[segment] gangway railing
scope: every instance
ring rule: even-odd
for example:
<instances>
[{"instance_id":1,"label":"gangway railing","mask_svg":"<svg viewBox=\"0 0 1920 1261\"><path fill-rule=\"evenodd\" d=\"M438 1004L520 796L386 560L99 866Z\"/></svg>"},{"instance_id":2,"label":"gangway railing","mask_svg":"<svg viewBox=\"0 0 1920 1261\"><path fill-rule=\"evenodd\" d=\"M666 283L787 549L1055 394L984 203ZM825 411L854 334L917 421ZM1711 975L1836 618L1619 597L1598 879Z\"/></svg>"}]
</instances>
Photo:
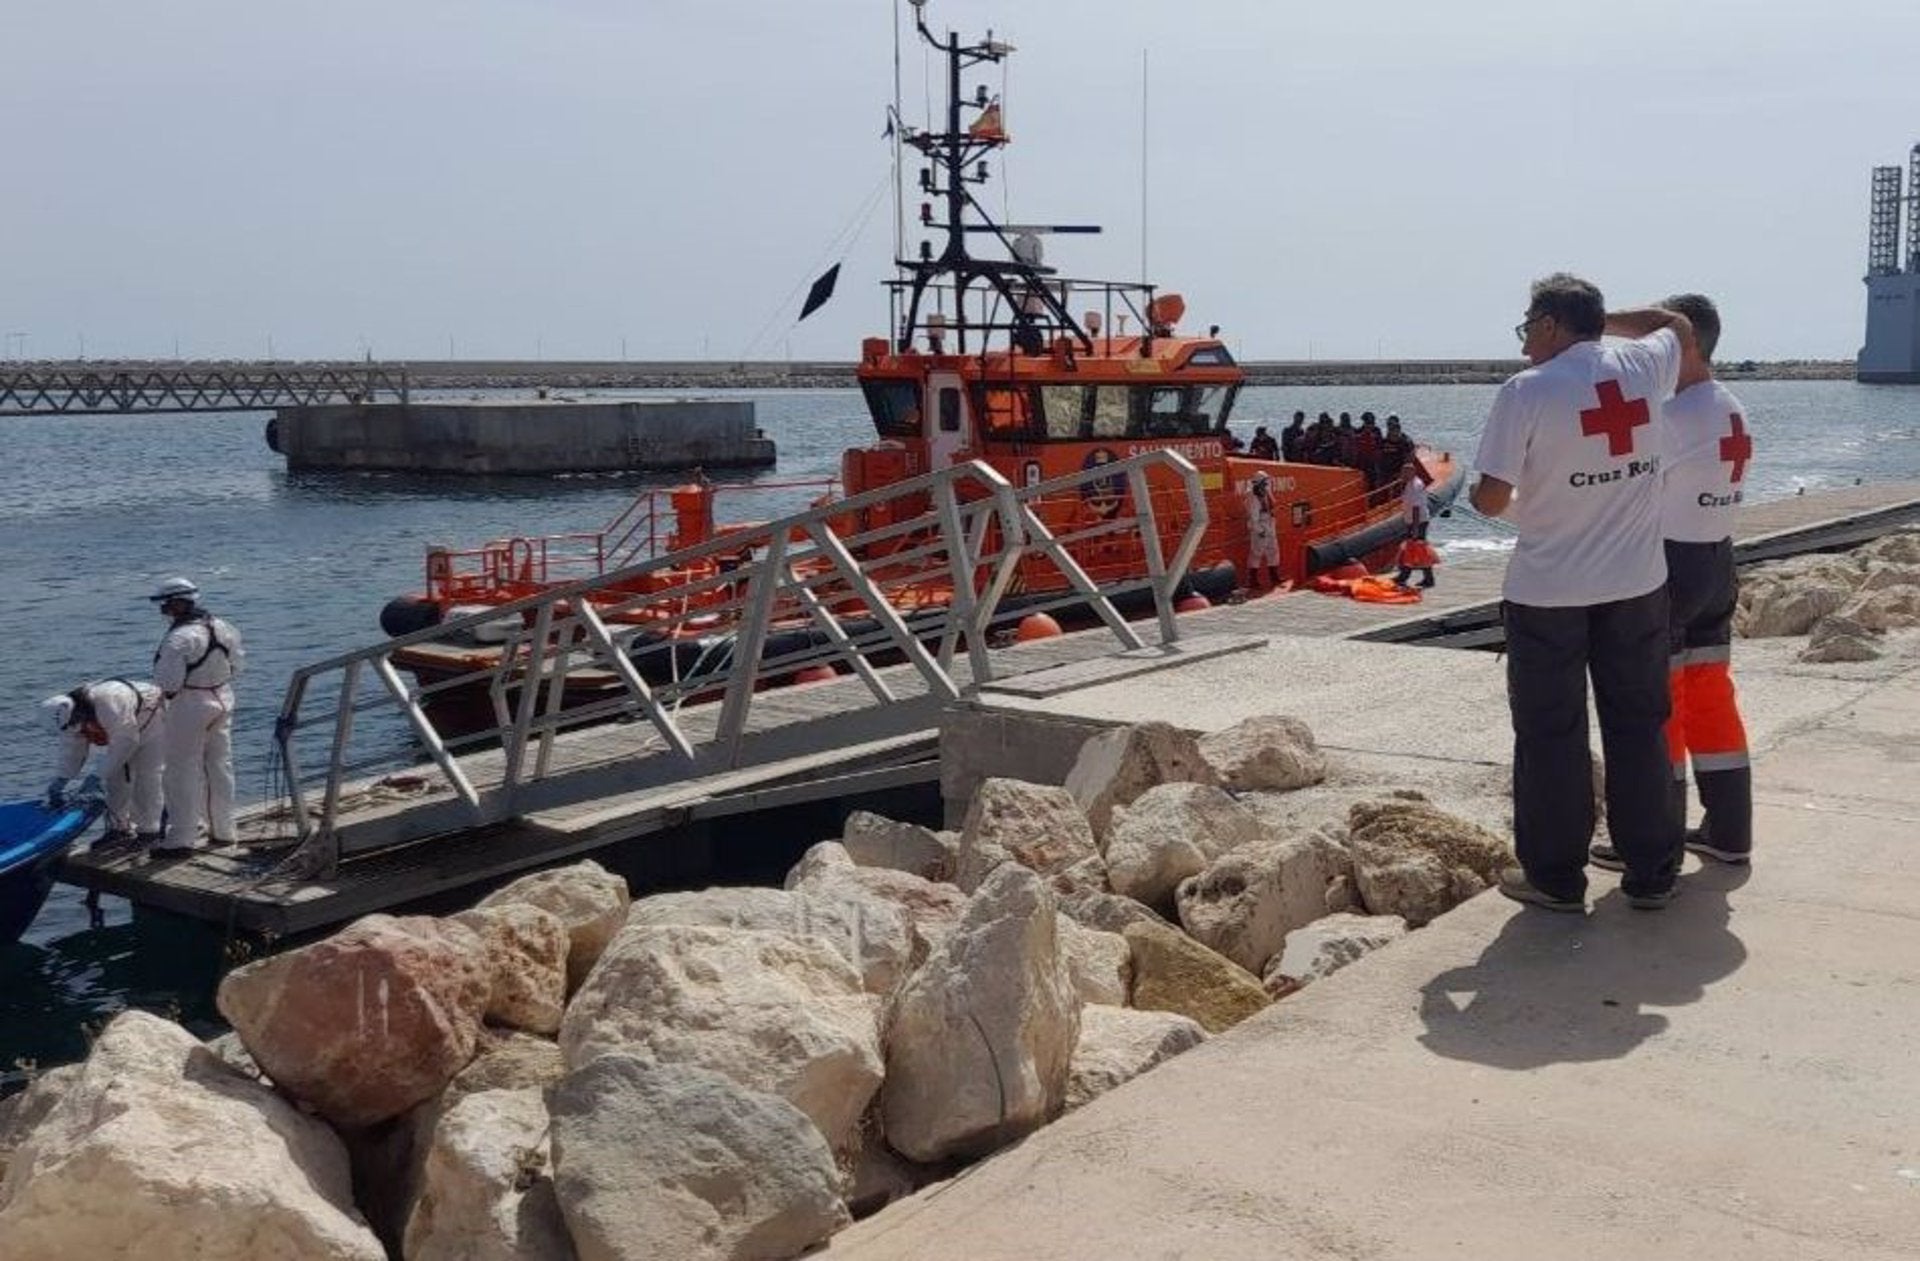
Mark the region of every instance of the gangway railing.
<instances>
[{"instance_id":1,"label":"gangway railing","mask_svg":"<svg viewBox=\"0 0 1920 1261\"><path fill-rule=\"evenodd\" d=\"M1174 602L1209 523L1205 493L1196 467L1174 452L1159 450L1018 489L987 464L972 461L861 494L306 666L291 677L274 733L287 793L275 813L300 841L292 869L324 875L355 854L715 774L926 730L940 707L995 676L990 641L1012 621L1038 611L1069 609L1106 627L1123 649L1146 646L1116 601L1150 599L1162 644L1178 639ZM754 714L796 683L857 676L863 689L834 689L830 704L782 703L759 723ZM1121 546L1139 560L1125 575L1090 576L1087 558L1110 557Z\"/></svg>"}]
</instances>

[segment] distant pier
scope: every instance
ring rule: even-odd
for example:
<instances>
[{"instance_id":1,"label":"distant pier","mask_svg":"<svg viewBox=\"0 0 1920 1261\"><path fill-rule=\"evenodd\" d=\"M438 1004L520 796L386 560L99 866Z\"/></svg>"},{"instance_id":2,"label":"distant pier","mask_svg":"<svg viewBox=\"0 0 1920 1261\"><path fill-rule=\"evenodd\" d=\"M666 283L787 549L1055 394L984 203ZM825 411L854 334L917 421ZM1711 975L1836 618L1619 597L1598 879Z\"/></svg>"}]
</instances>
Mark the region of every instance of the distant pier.
<instances>
[{"instance_id":1,"label":"distant pier","mask_svg":"<svg viewBox=\"0 0 1920 1261\"><path fill-rule=\"evenodd\" d=\"M640 401L591 400L567 402L524 400L330 404L281 408L267 427L267 441L292 471L339 470L484 475L643 471L763 467L775 463L775 444L758 430L752 400L665 399Z\"/></svg>"}]
</instances>

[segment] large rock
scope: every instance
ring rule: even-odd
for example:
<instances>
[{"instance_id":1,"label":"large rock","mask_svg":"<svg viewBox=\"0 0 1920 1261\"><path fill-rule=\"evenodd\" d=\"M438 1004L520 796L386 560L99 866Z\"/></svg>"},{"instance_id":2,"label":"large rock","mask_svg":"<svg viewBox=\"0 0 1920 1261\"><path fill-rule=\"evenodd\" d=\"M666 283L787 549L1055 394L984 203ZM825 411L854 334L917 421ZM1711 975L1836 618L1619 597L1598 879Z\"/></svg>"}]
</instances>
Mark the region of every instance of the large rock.
<instances>
[{"instance_id":1,"label":"large rock","mask_svg":"<svg viewBox=\"0 0 1920 1261\"><path fill-rule=\"evenodd\" d=\"M1203 1042L1208 1036L1202 1025L1182 1015L1160 1011L1139 1011L1091 1004L1083 1008L1080 1037L1072 1057L1067 1099L1068 1109L1077 1108L1177 1054Z\"/></svg>"},{"instance_id":2,"label":"large rock","mask_svg":"<svg viewBox=\"0 0 1920 1261\"><path fill-rule=\"evenodd\" d=\"M1405 936L1409 930L1405 920L1395 915L1371 916L1340 912L1288 933L1284 947L1269 963L1262 977L1269 992L1290 991L1306 983L1322 978L1367 954Z\"/></svg>"},{"instance_id":3,"label":"large rock","mask_svg":"<svg viewBox=\"0 0 1920 1261\"><path fill-rule=\"evenodd\" d=\"M217 990L217 1006L275 1085L342 1127L366 1126L393 1117L436 1095L472 1057L492 992L493 974L481 937L463 925L427 917L371 915L321 942L252 963L227 975Z\"/></svg>"},{"instance_id":4,"label":"large rock","mask_svg":"<svg viewBox=\"0 0 1920 1261\"><path fill-rule=\"evenodd\" d=\"M99 1036L85 1065L57 1089L57 1097L16 1151L0 1189L0 1255L8 1261L45 1261L137 1257L144 1261L385 1261L385 1249L353 1208L348 1160L334 1133L266 1088L234 1072L184 1030L157 1017L131 1010L116 1017Z\"/></svg>"},{"instance_id":5,"label":"large rock","mask_svg":"<svg viewBox=\"0 0 1920 1261\"><path fill-rule=\"evenodd\" d=\"M1906 629L1920 626L1920 587L1904 586L1890 586L1864 593L1843 606L1836 616L1858 624L1873 632Z\"/></svg>"},{"instance_id":6,"label":"large rock","mask_svg":"<svg viewBox=\"0 0 1920 1261\"><path fill-rule=\"evenodd\" d=\"M551 1034L557 1031L565 1005L571 934L556 914L521 903L476 908L453 916L453 920L474 930L483 940L493 979L485 1015L490 1022L536 1033Z\"/></svg>"},{"instance_id":7,"label":"large rock","mask_svg":"<svg viewBox=\"0 0 1920 1261\"><path fill-rule=\"evenodd\" d=\"M1200 738L1199 750L1227 788L1237 791L1291 791L1324 781L1327 770L1326 759L1305 722L1279 715L1256 715L1226 729Z\"/></svg>"},{"instance_id":8,"label":"large rock","mask_svg":"<svg viewBox=\"0 0 1920 1261\"><path fill-rule=\"evenodd\" d=\"M456 1098L482 1091L515 1090L530 1088L541 1089L559 1080L566 1072L563 1056L557 1044L551 1040L521 1032L490 1032L481 1039L473 1060L454 1077L444 1094Z\"/></svg>"},{"instance_id":9,"label":"large rock","mask_svg":"<svg viewBox=\"0 0 1920 1261\"><path fill-rule=\"evenodd\" d=\"M901 980L922 963L935 945L956 925L967 903L967 896L952 884L929 880L903 871L846 864L809 864L805 860L788 875L788 888L817 897L847 900L856 905L882 904L897 909L905 918L910 941L909 960L900 973Z\"/></svg>"},{"instance_id":10,"label":"large rock","mask_svg":"<svg viewBox=\"0 0 1920 1261\"><path fill-rule=\"evenodd\" d=\"M1218 787L1191 783L1168 783L1145 790L1131 804L1114 809L1105 846L1106 878L1113 891L1159 909L1171 908L1174 892L1182 881L1205 870L1209 863L1232 850L1259 840L1263 832L1257 816Z\"/></svg>"},{"instance_id":11,"label":"large rock","mask_svg":"<svg viewBox=\"0 0 1920 1261\"><path fill-rule=\"evenodd\" d=\"M1165 783L1182 782L1218 785L1219 777L1205 759L1194 736L1165 722L1152 722L1112 729L1085 741L1064 785L1085 812L1096 838L1106 838L1114 807L1129 804L1149 789Z\"/></svg>"},{"instance_id":12,"label":"large rock","mask_svg":"<svg viewBox=\"0 0 1920 1261\"><path fill-rule=\"evenodd\" d=\"M835 869L850 869L856 866L844 845L837 841L824 841L811 846L804 852L800 860L788 872L783 887L790 890L797 888L808 881Z\"/></svg>"},{"instance_id":13,"label":"large rock","mask_svg":"<svg viewBox=\"0 0 1920 1261\"><path fill-rule=\"evenodd\" d=\"M637 924L620 932L568 1009L559 1040L569 1068L577 1070L604 1054L621 1054L649 1063L693 1065L719 1072L746 1087L780 1096L802 1109L836 1151L850 1149L860 1116L880 1084L883 1069L878 998L865 992L860 976L833 946L780 933L698 926Z\"/></svg>"},{"instance_id":14,"label":"large rock","mask_svg":"<svg viewBox=\"0 0 1920 1261\"><path fill-rule=\"evenodd\" d=\"M606 1056L578 1070L549 1093L554 1173L559 1202L580 1261L785 1261L817 1245L851 1220L838 1194L840 1181L832 1153L807 1117L781 1098L746 1088L725 1075L684 1064L648 1064L623 1056Z\"/></svg>"},{"instance_id":15,"label":"large rock","mask_svg":"<svg viewBox=\"0 0 1920 1261\"><path fill-rule=\"evenodd\" d=\"M420 1193L405 1230L404 1255L409 1261L570 1261L574 1252L556 1198L551 1174L546 1107L539 1089L484 1091L461 1098L438 1120L425 1160Z\"/></svg>"},{"instance_id":16,"label":"large rock","mask_svg":"<svg viewBox=\"0 0 1920 1261\"><path fill-rule=\"evenodd\" d=\"M1269 997L1257 977L1172 927L1143 923L1129 925L1123 933L1132 951L1134 970L1132 999L1135 1009L1172 1012L1191 1018L1211 1033L1221 1033L1269 1004Z\"/></svg>"},{"instance_id":17,"label":"large rock","mask_svg":"<svg viewBox=\"0 0 1920 1261\"><path fill-rule=\"evenodd\" d=\"M1511 845L1496 835L1421 801L1392 800L1356 803L1350 808L1348 847L1354 862L1356 886L1368 914L1399 915L1416 928L1494 884L1501 869L1515 863Z\"/></svg>"},{"instance_id":18,"label":"large rock","mask_svg":"<svg viewBox=\"0 0 1920 1261\"><path fill-rule=\"evenodd\" d=\"M1122 933L1129 924L1138 923L1167 924L1167 920L1152 909L1134 899L1115 894L1086 890L1081 890L1057 895L1060 911L1086 927L1105 932Z\"/></svg>"},{"instance_id":19,"label":"large rock","mask_svg":"<svg viewBox=\"0 0 1920 1261\"><path fill-rule=\"evenodd\" d=\"M1858 548L1853 555L1861 560L1893 563L1912 566L1920 566L1920 529L1909 526L1889 533Z\"/></svg>"},{"instance_id":20,"label":"large rock","mask_svg":"<svg viewBox=\"0 0 1920 1261\"><path fill-rule=\"evenodd\" d=\"M1058 912L1058 945L1075 991L1083 1003L1122 1007L1127 1003L1132 971L1131 950L1123 936L1114 932L1095 930L1082 925L1063 912Z\"/></svg>"},{"instance_id":21,"label":"large rock","mask_svg":"<svg viewBox=\"0 0 1920 1261\"><path fill-rule=\"evenodd\" d=\"M970 902L962 921L904 986L896 1002L882 1099L885 1135L896 1151L920 1162L987 1153L1045 1124L1061 1112L1073 1048L1078 1036L1080 1002L1058 945L1058 921L1052 894L1038 876L1019 865L1007 864L992 872Z\"/></svg>"},{"instance_id":22,"label":"large rock","mask_svg":"<svg viewBox=\"0 0 1920 1261\"><path fill-rule=\"evenodd\" d=\"M1741 622L1742 633L1753 638L1805 635L1822 618L1842 608L1852 597L1852 585L1823 578L1805 577L1757 585L1746 604Z\"/></svg>"},{"instance_id":23,"label":"large rock","mask_svg":"<svg viewBox=\"0 0 1920 1261\"><path fill-rule=\"evenodd\" d=\"M1288 934L1337 910L1336 902L1344 904L1354 867L1346 846L1330 829L1319 830L1265 841L1222 855L1201 874L1182 883L1177 894L1179 920L1192 937L1255 975L1261 974L1270 959L1282 949Z\"/></svg>"},{"instance_id":24,"label":"large rock","mask_svg":"<svg viewBox=\"0 0 1920 1261\"><path fill-rule=\"evenodd\" d=\"M865 811L853 811L844 824L841 843L853 862L861 866L899 870L930 880L944 881L953 879L957 850L957 837L954 833L937 832L914 824L896 821Z\"/></svg>"},{"instance_id":25,"label":"large rock","mask_svg":"<svg viewBox=\"0 0 1920 1261\"><path fill-rule=\"evenodd\" d=\"M81 1079L83 1064L68 1064L39 1073L21 1093L0 1101L0 1180L4 1180L12 1156L32 1131L52 1110L73 1084Z\"/></svg>"},{"instance_id":26,"label":"large rock","mask_svg":"<svg viewBox=\"0 0 1920 1261\"><path fill-rule=\"evenodd\" d=\"M976 792L963 823L956 860L956 884L969 894L979 887L991 871L1010 860L1043 875L1052 875L1098 853L1091 827L1074 798L1066 789L1003 778L988 778Z\"/></svg>"},{"instance_id":27,"label":"large rock","mask_svg":"<svg viewBox=\"0 0 1920 1261\"><path fill-rule=\"evenodd\" d=\"M623 922L631 896L625 879L589 859L563 868L532 873L513 882L480 901L480 908L519 903L534 906L556 915L567 926L570 942L567 972L570 991L578 989Z\"/></svg>"},{"instance_id":28,"label":"large rock","mask_svg":"<svg viewBox=\"0 0 1920 1261\"><path fill-rule=\"evenodd\" d=\"M782 933L799 940L828 943L859 972L867 992L885 995L894 988L912 962L913 943L905 915L897 906L873 897L817 896L812 892L756 888L712 888L698 892L658 894L641 899L629 908L628 928L677 924Z\"/></svg>"},{"instance_id":29,"label":"large rock","mask_svg":"<svg viewBox=\"0 0 1920 1261\"><path fill-rule=\"evenodd\" d=\"M1798 656L1799 661L1811 663L1856 662L1877 659L1883 654L1875 633L1862 624L1842 614L1835 614L1824 619L1814 628L1807 646Z\"/></svg>"},{"instance_id":30,"label":"large rock","mask_svg":"<svg viewBox=\"0 0 1920 1261\"><path fill-rule=\"evenodd\" d=\"M1864 577L1856 589L1856 595L1891 588L1920 586L1920 564L1905 564L1877 562L1869 565Z\"/></svg>"}]
</instances>

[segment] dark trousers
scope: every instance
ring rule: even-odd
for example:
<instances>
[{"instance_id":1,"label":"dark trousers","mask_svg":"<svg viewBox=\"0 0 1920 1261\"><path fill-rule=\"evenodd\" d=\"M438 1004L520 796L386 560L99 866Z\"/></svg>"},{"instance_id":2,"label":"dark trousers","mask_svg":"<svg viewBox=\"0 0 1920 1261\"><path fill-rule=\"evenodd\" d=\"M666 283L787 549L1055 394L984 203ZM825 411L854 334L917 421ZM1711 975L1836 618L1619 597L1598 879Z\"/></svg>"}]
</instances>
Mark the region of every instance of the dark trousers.
<instances>
[{"instance_id":1,"label":"dark trousers","mask_svg":"<svg viewBox=\"0 0 1920 1261\"><path fill-rule=\"evenodd\" d=\"M1585 892L1587 853L1594 826L1586 682L1591 675L1606 768L1606 812L1612 842L1627 866L1623 887L1630 894L1658 893L1672 885L1682 855L1681 832L1670 806L1671 781L1664 727L1669 715L1669 604L1665 587L1640 597L1589 606L1549 607L1504 603L1510 707L1515 735L1514 800L1516 854L1533 886L1557 897L1580 898Z\"/></svg>"},{"instance_id":2,"label":"dark trousers","mask_svg":"<svg viewBox=\"0 0 1920 1261\"><path fill-rule=\"evenodd\" d=\"M1687 769L1690 762L1704 811L1702 838L1718 849L1747 853L1752 847L1751 775L1747 742L1730 673L1732 626L1738 589L1731 542L1696 543L1668 540L1665 545L1669 574L1672 714L1668 728L1668 747L1676 786L1675 805L1684 826Z\"/></svg>"}]
</instances>

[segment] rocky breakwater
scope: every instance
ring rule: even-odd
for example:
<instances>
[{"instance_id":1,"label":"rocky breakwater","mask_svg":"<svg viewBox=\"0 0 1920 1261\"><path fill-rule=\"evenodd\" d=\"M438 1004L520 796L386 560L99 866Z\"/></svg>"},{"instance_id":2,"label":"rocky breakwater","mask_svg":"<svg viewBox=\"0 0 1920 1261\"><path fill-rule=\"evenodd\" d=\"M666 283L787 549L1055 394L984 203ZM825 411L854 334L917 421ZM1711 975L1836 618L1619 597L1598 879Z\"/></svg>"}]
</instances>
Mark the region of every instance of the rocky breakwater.
<instances>
[{"instance_id":1,"label":"rocky breakwater","mask_svg":"<svg viewBox=\"0 0 1920 1261\"><path fill-rule=\"evenodd\" d=\"M988 779L958 832L937 832L861 813L802 857L781 888L719 888L630 899L625 883L590 862L527 877L452 918L370 916L320 942L235 970L217 996L235 1032L208 1047L156 1016L126 1013L109 1024L86 1063L49 1072L0 1114L0 1256L12 1261L75 1257L492 1260L786 1259L815 1247L852 1219L997 1150L1433 918L1484 887L1510 853L1504 841L1409 794L1349 804L1340 817L1300 821L1261 804L1321 781L1327 761L1300 723L1265 717L1201 740L1159 723L1114 730L1089 744L1065 787Z\"/></svg>"},{"instance_id":2,"label":"rocky breakwater","mask_svg":"<svg viewBox=\"0 0 1920 1261\"><path fill-rule=\"evenodd\" d=\"M1844 553L1806 555L1756 565L1743 571L1734 625L1736 635L1751 638L1807 636L1808 643L1798 656L1802 662L1856 662L1876 659L1907 637L1900 634L1920 627L1920 530L1907 527Z\"/></svg>"}]
</instances>

